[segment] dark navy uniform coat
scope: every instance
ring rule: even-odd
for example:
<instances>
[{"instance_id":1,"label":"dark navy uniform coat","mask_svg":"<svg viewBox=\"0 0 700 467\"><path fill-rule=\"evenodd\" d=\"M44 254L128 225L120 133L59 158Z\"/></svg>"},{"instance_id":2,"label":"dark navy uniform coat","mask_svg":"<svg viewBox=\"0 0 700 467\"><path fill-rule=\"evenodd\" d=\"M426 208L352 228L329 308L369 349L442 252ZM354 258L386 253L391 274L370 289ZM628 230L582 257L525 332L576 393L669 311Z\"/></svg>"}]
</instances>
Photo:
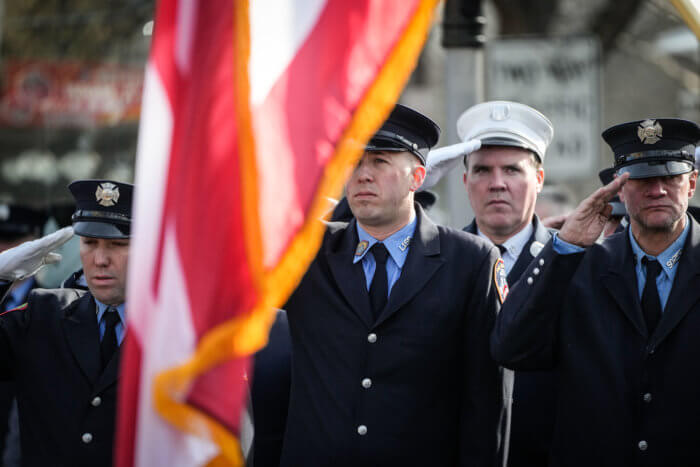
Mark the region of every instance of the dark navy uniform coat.
<instances>
[{"instance_id":1,"label":"dark navy uniform coat","mask_svg":"<svg viewBox=\"0 0 700 467\"><path fill-rule=\"evenodd\" d=\"M512 369L555 368L558 381L558 403L551 462L555 466L700 466L700 375L694 364L700 360L700 226L693 220L663 316L653 335L648 335L641 309L632 253L627 231L616 234L578 254L560 255L555 253L550 242L511 290L497 321L492 338L492 350L495 358Z\"/></svg>"},{"instance_id":2,"label":"dark navy uniform coat","mask_svg":"<svg viewBox=\"0 0 700 467\"><path fill-rule=\"evenodd\" d=\"M500 304L493 278L499 250L476 236L435 225L417 207L417 225L400 278L393 287L387 306L374 321L361 262L352 263L358 240L355 221L330 224L319 253L286 306L292 339L292 383L289 412L282 454L282 466L481 466L494 465L497 450L498 420L502 405L501 371L489 354L488 339Z\"/></svg>"},{"instance_id":3,"label":"dark navy uniform coat","mask_svg":"<svg viewBox=\"0 0 700 467\"><path fill-rule=\"evenodd\" d=\"M72 289L35 289L29 296L27 309L7 312L0 317L0 378L14 380L17 392L22 448L23 466L90 467L112 465L112 448L114 432L119 352L117 352L104 370L100 371L99 335L95 303L89 291Z\"/></svg>"},{"instance_id":4,"label":"dark navy uniform coat","mask_svg":"<svg viewBox=\"0 0 700 467\"><path fill-rule=\"evenodd\" d=\"M257 467L278 467L280 463L281 450L287 418L291 380L291 345L287 317L285 311L279 311L275 321L270 330L268 344L255 355L251 391L251 398L253 410L254 432L252 466Z\"/></svg>"},{"instance_id":5,"label":"dark navy uniform coat","mask_svg":"<svg viewBox=\"0 0 700 467\"><path fill-rule=\"evenodd\" d=\"M554 426L556 395L554 373L548 370L538 371L516 372L513 391L513 398L508 455L508 467L547 467ZM507 277L509 285L515 284L534 257L529 249L535 241L545 245L553 235L535 215L532 222L533 232ZM475 220L463 229L474 234L478 233Z\"/></svg>"}]
</instances>

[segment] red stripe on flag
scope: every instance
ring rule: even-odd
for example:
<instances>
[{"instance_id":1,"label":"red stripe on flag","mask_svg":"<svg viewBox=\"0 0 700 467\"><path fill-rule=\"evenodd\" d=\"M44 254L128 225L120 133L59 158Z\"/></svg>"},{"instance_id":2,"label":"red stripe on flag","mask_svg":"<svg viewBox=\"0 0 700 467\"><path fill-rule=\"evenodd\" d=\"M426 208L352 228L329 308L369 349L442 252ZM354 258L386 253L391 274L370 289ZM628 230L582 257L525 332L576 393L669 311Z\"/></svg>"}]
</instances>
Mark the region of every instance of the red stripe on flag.
<instances>
[{"instance_id":1,"label":"red stripe on flag","mask_svg":"<svg viewBox=\"0 0 700 467\"><path fill-rule=\"evenodd\" d=\"M251 308L256 300L243 241L243 227L237 140L238 134L235 107L233 58L235 54L232 34L233 8L231 1L201 1L199 5L193 36L191 67L186 78L180 81L175 98L173 138L163 215L163 231L174 228L183 272L187 283L195 330L198 337L212 327Z\"/></svg>"},{"instance_id":2,"label":"red stripe on flag","mask_svg":"<svg viewBox=\"0 0 700 467\"><path fill-rule=\"evenodd\" d=\"M221 449L222 461L239 462L238 444L229 431L237 427L245 388L241 378L249 357L264 341L274 308L285 301L313 256L324 227L314 217L321 214L323 195L337 191L343 171L357 159L361 146L389 112L411 70L428 29L435 0L386 0L382 2L331 0L314 29L269 98L280 101L255 117L269 126L255 137L255 145L279 137L283 151L257 149L264 157L253 160L247 85L248 0L162 0L159 4L151 63L164 87L173 114L167 179L164 189L162 219L155 271L143 272L155 297L140 297L129 307L141 309L153 298L156 309L132 331L134 338L149 329L148 321L164 324L163 296L174 297L173 284L161 280L184 281L187 303L173 298L168 304L179 312L177 337L190 336L190 317L194 328L196 350L186 361L163 359L151 341L127 340L120 400L119 467L129 466L140 446L142 455L166 450L177 455L192 446L151 446L151 436L178 440L152 416L154 410L175 428L216 442ZM158 373L152 381L140 381L141 364ZM134 430L138 410L148 421L144 434ZM258 265L263 254L274 259L263 276ZM168 271L164 270L165 240L175 238L175 252L168 242ZM137 408L139 400L151 400L144 388L152 389L153 406ZM183 37L191 39L190 56L182 57ZM188 14L177 18L178 5L189 4ZM291 204L280 189L291 185ZM266 232L264 248L259 244L259 227ZM284 163L293 167L291 175L278 169ZM183 345L175 350L191 352L192 342ZM257 296L257 286L264 286L265 295ZM191 31L182 26L194 20ZM268 194L260 201L258 189ZM355 137L358 145L347 144ZM189 404L181 403L185 394ZM140 160L150 155L139 153Z\"/></svg>"},{"instance_id":3,"label":"red stripe on flag","mask_svg":"<svg viewBox=\"0 0 700 467\"><path fill-rule=\"evenodd\" d=\"M335 152L336 146L360 101L415 13L416 3L403 0L357 0L351 1L330 1L325 7L312 31L284 73L277 82L260 108L254 109L256 125L256 144L262 215L261 227L263 232L265 256L264 262L267 269L275 265L306 218L326 164ZM280 167L286 160L294 163L288 172L289 179L280 178ZM357 141L358 146L364 145L364 141Z\"/></svg>"},{"instance_id":4,"label":"red stripe on flag","mask_svg":"<svg viewBox=\"0 0 700 467\"><path fill-rule=\"evenodd\" d=\"M159 52L180 53L171 48L156 51L155 60L159 68L173 72L169 79L177 81L173 96L173 112L174 122L169 171L163 213L159 264L161 268L164 235L170 229L176 231L177 245L192 312L191 316L197 338L226 320L251 310L257 298L250 274L244 241L239 161L236 118L234 78L233 1L203 1L198 4L187 73L177 70ZM197 406L207 406L209 414L233 431L237 430L244 387L241 383L243 372L247 369L248 357L202 375L194 384L188 399ZM220 391L223 376L232 386L226 391ZM155 279L160 280L161 269L157 269ZM226 373L233 368L237 369L235 374ZM156 288L167 286L156 283Z\"/></svg>"},{"instance_id":5,"label":"red stripe on flag","mask_svg":"<svg viewBox=\"0 0 700 467\"><path fill-rule=\"evenodd\" d=\"M116 419L117 425L114 454L116 467L132 467L134 464L136 425L139 409L139 402L140 391L136 390L140 387L141 359L142 355L140 343L132 332L127 331L123 346L120 350L120 390L118 396L118 411Z\"/></svg>"}]
</instances>

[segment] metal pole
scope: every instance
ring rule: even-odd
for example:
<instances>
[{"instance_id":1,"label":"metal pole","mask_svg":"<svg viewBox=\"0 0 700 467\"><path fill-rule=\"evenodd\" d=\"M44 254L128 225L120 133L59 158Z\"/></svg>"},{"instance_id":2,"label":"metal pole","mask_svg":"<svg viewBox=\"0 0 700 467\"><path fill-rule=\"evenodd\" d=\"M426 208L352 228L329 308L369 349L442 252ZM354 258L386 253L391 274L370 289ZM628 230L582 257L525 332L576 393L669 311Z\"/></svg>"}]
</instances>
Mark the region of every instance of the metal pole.
<instances>
[{"instance_id":1,"label":"metal pole","mask_svg":"<svg viewBox=\"0 0 700 467\"><path fill-rule=\"evenodd\" d=\"M484 47L485 39L483 32L485 21L482 11L482 0L447 0L443 17L443 33L442 44L447 50L446 72L447 120L445 132L447 139L446 144L453 144L459 141L455 125L460 114L469 107L484 100L485 94L484 88L485 72ZM465 226L474 215L468 202L462 179L464 171L462 165L445 176L445 186L448 214L447 224L458 229Z\"/></svg>"}]
</instances>

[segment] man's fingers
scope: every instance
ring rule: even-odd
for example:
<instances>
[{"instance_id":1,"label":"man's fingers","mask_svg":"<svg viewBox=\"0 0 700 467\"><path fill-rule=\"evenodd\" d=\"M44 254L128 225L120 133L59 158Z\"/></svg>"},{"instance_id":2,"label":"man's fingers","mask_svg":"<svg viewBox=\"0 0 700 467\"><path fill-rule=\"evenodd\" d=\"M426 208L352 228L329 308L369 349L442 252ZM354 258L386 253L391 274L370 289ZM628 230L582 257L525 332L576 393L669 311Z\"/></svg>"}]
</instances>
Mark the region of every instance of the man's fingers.
<instances>
[{"instance_id":1,"label":"man's fingers","mask_svg":"<svg viewBox=\"0 0 700 467\"><path fill-rule=\"evenodd\" d=\"M583 206L587 209L593 208L597 211L618 193L624 185L629 177L629 173L624 173L608 184L598 189L582 202L580 206Z\"/></svg>"},{"instance_id":2,"label":"man's fingers","mask_svg":"<svg viewBox=\"0 0 700 467\"><path fill-rule=\"evenodd\" d=\"M45 257L44 260L44 264L50 264L57 263L62 259L62 255L58 253L53 252L49 252Z\"/></svg>"},{"instance_id":3,"label":"man's fingers","mask_svg":"<svg viewBox=\"0 0 700 467\"><path fill-rule=\"evenodd\" d=\"M46 251L50 251L55 249L59 247L71 239L74 233L72 227L66 227L35 241L36 243L36 247L42 249Z\"/></svg>"},{"instance_id":4,"label":"man's fingers","mask_svg":"<svg viewBox=\"0 0 700 467\"><path fill-rule=\"evenodd\" d=\"M621 175L616 177L613 181L606 185L601 188L605 202L609 201L613 197L619 192L629 178L629 173L624 173Z\"/></svg>"}]
</instances>

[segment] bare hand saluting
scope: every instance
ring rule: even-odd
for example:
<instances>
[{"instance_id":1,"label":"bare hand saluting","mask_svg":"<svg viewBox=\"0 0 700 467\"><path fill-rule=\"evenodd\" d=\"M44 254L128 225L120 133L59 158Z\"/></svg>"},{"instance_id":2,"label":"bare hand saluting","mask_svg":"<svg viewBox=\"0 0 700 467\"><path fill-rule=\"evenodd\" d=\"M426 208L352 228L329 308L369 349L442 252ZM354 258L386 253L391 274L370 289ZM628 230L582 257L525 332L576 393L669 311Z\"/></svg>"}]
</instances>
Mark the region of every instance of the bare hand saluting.
<instances>
[{"instance_id":1,"label":"bare hand saluting","mask_svg":"<svg viewBox=\"0 0 700 467\"><path fill-rule=\"evenodd\" d=\"M577 208L570 214L559 232L559 238L569 243L583 247L593 245L602 232L612 212L612 207L608 203L621 189L629 177L629 173L623 173L608 184L600 188L581 202Z\"/></svg>"}]
</instances>

